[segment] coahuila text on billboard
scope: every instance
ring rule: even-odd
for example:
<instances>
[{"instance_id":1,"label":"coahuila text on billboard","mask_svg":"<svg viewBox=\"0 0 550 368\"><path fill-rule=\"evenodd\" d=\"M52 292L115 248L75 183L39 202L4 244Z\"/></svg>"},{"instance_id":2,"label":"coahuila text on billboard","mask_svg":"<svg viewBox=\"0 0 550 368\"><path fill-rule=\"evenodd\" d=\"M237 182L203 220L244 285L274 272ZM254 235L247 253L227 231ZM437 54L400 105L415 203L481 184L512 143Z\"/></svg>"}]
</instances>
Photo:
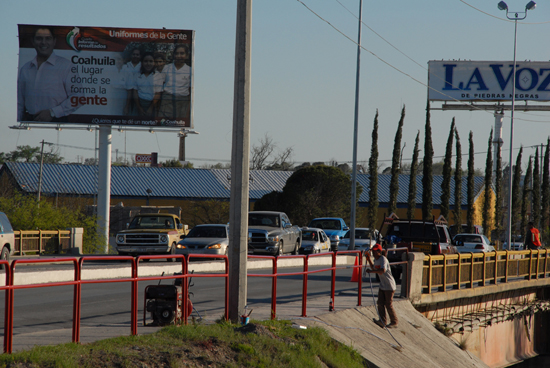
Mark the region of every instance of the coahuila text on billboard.
<instances>
[{"instance_id":1,"label":"coahuila text on billboard","mask_svg":"<svg viewBox=\"0 0 550 368\"><path fill-rule=\"evenodd\" d=\"M506 89L512 78L513 65L509 65L508 74L503 73L504 64L488 64L492 73L488 74L486 69L483 74L480 68L474 68L467 80L458 81L454 80L454 70L457 64L444 64L445 72L445 77L443 91L458 91L456 90L468 91L473 89L477 91L490 91L485 80L495 78L498 85L503 92ZM550 68L540 68L538 71L532 68L524 67L517 63L516 68L516 89L520 91L545 91L550 92L549 86L550 84ZM475 97L479 99L485 97Z\"/></svg>"}]
</instances>

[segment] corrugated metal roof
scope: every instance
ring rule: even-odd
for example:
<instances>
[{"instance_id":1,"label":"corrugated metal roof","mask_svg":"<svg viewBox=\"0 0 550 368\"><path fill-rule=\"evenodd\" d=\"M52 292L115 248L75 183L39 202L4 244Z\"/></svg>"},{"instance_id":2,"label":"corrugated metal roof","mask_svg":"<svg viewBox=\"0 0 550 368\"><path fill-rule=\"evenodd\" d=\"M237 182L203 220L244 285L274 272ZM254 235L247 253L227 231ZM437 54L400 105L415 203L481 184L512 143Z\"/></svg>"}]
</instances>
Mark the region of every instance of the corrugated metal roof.
<instances>
[{"instance_id":1,"label":"corrugated metal roof","mask_svg":"<svg viewBox=\"0 0 550 368\"><path fill-rule=\"evenodd\" d=\"M231 171L227 169L192 169L112 166L111 175L111 195L122 197L147 197L147 189L152 189L151 198L225 199L230 199L230 179ZM42 193L55 193L71 195L93 195L97 193L97 166L69 164L43 164L43 174ZM259 199L264 195L273 191L282 191L288 179L294 172L288 171L254 170L250 172L249 197L253 200ZM23 191L33 193L38 192L39 163L21 163L7 162L1 171L10 171ZM378 197L380 203L387 203L389 199L389 190L391 175L378 174ZM399 182L398 203L406 204L408 200L409 175L400 175ZM364 187L358 202L368 203L369 174L358 174L357 180ZM440 205L442 175L433 177L433 205ZM422 203L422 176L417 176L417 204ZM467 205L467 179L465 176L462 180L462 204ZM476 195L483 187L484 177L475 177ZM452 178L450 204L454 205L454 178Z\"/></svg>"},{"instance_id":2,"label":"corrugated metal roof","mask_svg":"<svg viewBox=\"0 0 550 368\"><path fill-rule=\"evenodd\" d=\"M389 203L390 189L391 174L378 174L378 199L380 203ZM408 204L408 198L410 175L400 175L398 180L399 188L397 199L397 203ZM433 176L432 191L432 203L435 205L441 205L441 184L444 176L438 175ZM358 174L357 181L363 186L363 190L359 198L359 203L368 203L369 199L369 174ZM416 204L422 203L422 191L423 187L422 182L423 175L416 176ZM462 205L467 205L467 177L462 177ZM484 177L475 177L474 180L475 193L477 194L483 187ZM455 183L454 176L451 180L451 192L450 205L454 205L454 193Z\"/></svg>"}]
</instances>

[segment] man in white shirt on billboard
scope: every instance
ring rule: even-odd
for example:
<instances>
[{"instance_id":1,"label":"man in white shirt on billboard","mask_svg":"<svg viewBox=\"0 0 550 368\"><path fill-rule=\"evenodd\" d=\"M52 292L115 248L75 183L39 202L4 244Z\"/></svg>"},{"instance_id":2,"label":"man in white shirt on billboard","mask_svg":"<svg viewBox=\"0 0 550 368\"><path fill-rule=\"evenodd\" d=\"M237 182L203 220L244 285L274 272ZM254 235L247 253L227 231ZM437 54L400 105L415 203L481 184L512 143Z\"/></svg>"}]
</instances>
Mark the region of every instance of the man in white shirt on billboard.
<instances>
[{"instance_id":1,"label":"man in white shirt on billboard","mask_svg":"<svg viewBox=\"0 0 550 368\"><path fill-rule=\"evenodd\" d=\"M56 42L55 34L51 28L38 26L33 33L32 44L36 51L36 57L21 68L18 79L18 121L60 122L67 121L66 117L78 108L78 102L80 83L74 83L70 80L78 74L71 72L72 63L66 59L57 55L53 52Z\"/></svg>"},{"instance_id":2,"label":"man in white shirt on billboard","mask_svg":"<svg viewBox=\"0 0 550 368\"><path fill-rule=\"evenodd\" d=\"M122 71L124 78L126 82L127 98L127 102L123 112L126 115L137 115L137 108L132 98L133 97L134 79L140 74L141 64L141 52L139 48L133 48L131 55L131 60L123 65Z\"/></svg>"}]
</instances>

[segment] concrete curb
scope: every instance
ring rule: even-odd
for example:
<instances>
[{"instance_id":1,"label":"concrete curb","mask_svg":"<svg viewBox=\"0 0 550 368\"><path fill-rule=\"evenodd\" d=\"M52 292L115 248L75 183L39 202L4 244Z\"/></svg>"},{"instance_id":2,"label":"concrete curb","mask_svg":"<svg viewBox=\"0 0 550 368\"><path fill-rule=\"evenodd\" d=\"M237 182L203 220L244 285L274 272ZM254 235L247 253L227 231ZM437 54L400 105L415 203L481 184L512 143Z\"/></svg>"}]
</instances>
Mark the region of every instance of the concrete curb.
<instances>
[{"instance_id":1,"label":"concrete curb","mask_svg":"<svg viewBox=\"0 0 550 368\"><path fill-rule=\"evenodd\" d=\"M51 264L59 265L63 269L47 270L42 269L38 270L27 267L16 267L14 275L14 285L27 285L73 281L75 272L69 263L63 262L56 263L54 257ZM82 271L82 280L114 279L131 277L131 266L115 261L107 261L113 264L84 263ZM138 267L138 277L169 275L182 271L181 263L153 262L149 263L140 263ZM224 261L214 261L212 262L190 262L188 270L197 273L224 272ZM293 258L282 256L277 263L278 268L293 267L302 267L304 263L303 258ZM253 259L248 262L247 270L262 269L270 269L274 263L269 259ZM332 258L327 252L327 257L314 257L309 259L309 266L331 266ZM336 266L345 266L354 265L356 256L351 255L339 255L337 259ZM5 277L0 277L0 287L5 285Z\"/></svg>"}]
</instances>

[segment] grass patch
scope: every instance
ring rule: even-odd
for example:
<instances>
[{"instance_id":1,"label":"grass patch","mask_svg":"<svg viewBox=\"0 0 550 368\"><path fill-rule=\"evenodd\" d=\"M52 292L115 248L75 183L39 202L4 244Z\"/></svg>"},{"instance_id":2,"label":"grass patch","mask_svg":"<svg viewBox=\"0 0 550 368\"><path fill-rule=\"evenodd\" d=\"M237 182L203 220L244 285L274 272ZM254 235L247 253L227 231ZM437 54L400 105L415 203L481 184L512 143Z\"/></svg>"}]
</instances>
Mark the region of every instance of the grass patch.
<instances>
[{"instance_id":1,"label":"grass patch","mask_svg":"<svg viewBox=\"0 0 550 368\"><path fill-rule=\"evenodd\" d=\"M88 344L66 344L43 347L35 347L28 351L0 355L0 367L137 367L207 367L320 367L324 365L332 368L343 367L366 367L367 363L355 350L332 339L322 328L292 329L290 321L255 321L246 326L235 325L228 322L221 322L210 325L199 324L183 326L172 326L166 327L154 334L141 336L126 336L103 340Z\"/></svg>"}]
</instances>

